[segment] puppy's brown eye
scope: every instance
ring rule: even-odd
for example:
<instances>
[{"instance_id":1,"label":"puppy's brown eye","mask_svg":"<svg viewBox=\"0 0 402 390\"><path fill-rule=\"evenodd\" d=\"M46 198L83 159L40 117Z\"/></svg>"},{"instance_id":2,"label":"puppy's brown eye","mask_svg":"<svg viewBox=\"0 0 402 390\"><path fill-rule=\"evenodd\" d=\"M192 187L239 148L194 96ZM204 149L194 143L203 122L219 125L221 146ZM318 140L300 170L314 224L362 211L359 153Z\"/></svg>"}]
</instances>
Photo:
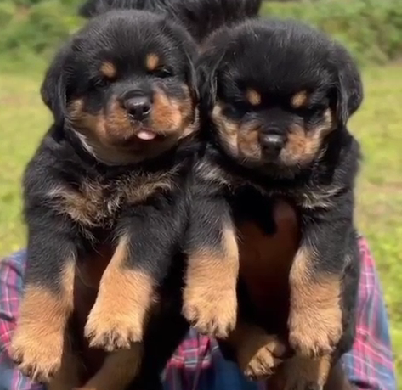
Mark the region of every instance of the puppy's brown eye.
<instances>
[{"instance_id":1,"label":"puppy's brown eye","mask_svg":"<svg viewBox=\"0 0 402 390\"><path fill-rule=\"evenodd\" d=\"M154 75L159 78L166 78L171 77L173 76L173 72L171 68L167 67L159 67L161 68L157 68L151 73Z\"/></svg>"},{"instance_id":2,"label":"puppy's brown eye","mask_svg":"<svg viewBox=\"0 0 402 390\"><path fill-rule=\"evenodd\" d=\"M94 86L98 88L103 88L108 86L113 83L113 80L109 78L106 77L102 77L94 81Z\"/></svg>"},{"instance_id":3,"label":"puppy's brown eye","mask_svg":"<svg viewBox=\"0 0 402 390\"><path fill-rule=\"evenodd\" d=\"M241 103L242 102L234 102L230 104L229 103L225 104L223 112L224 115L228 117L239 119L243 118L247 113L248 111L246 105Z\"/></svg>"}]
</instances>

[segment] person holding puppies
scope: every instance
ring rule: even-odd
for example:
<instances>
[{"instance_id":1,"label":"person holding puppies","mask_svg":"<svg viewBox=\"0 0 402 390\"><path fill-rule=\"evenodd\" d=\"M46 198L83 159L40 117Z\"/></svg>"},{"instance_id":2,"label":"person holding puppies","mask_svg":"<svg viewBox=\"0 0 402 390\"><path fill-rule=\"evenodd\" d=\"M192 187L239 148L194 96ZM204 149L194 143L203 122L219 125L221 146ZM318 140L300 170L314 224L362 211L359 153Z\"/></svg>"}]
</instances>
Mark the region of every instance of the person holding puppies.
<instances>
[{"instance_id":1,"label":"person holding puppies","mask_svg":"<svg viewBox=\"0 0 402 390\"><path fill-rule=\"evenodd\" d=\"M374 260L364 237L359 237L360 273L358 311L355 342L351 351L343 356L342 361L348 380L356 389L383 390L397 390L396 386L390 337L388 319L381 288ZM237 364L229 360L225 360L215 340L206 336L201 336L192 328L188 335L168 363L163 377L164 390L269 390L266 380L256 383L246 381ZM11 338L15 328L21 296L23 292L26 261L26 251L22 250L0 261L0 388L4 390L45 390L46 386L33 382L21 373L11 360L8 352ZM297 224L296 215L289 205L281 203L274 208L274 217L277 228L276 233L269 242L270 257L284 259L294 256L297 243L295 239L295 231ZM80 296L87 298L75 305L81 314L76 324L77 330L81 330L90 307L90 298L96 296L96 288L90 287L95 285L101 274L102 266L109 261L112 249L103 247L91 254L92 264L97 264L96 269L91 270L91 277L83 277L78 287ZM83 347L83 355L89 373L96 372L102 363L102 352ZM264 282L255 283L255 305L263 310L266 298L262 292L257 299L259 291L264 291Z\"/></svg>"},{"instance_id":2,"label":"person holding puppies","mask_svg":"<svg viewBox=\"0 0 402 390\"><path fill-rule=\"evenodd\" d=\"M286 343L282 344L277 339L272 339L272 347L267 355L267 339L264 334L259 333L258 326L250 327L247 324L246 333L240 331L237 323L233 333L235 313L230 309L236 306L231 304L228 313L224 312L225 300L215 307L214 302L209 302L204 295L204 301L198 299L199 294L196 292L190 298L186 292L184 294L184 315L196 326L196 328L207 333L215 333L219 337L225 338L229 335L229 345L240 346L240 355L238 354L235 359L240 364L240 367L250 377L258 378L264 374L276 372L277 367L285 367L285 388L295 390L299 389L306 390L311 385L314 389L322 388L326 380L325 389L350 389L355 386L363 388L371 388L367 386L377 386L372 388L381 388L391 389L396 386L394 383L386 314L381 301L377 309L377 317L384 327L380 329L383 337L380 359L387 363L388 367L378 370L382 372L383 378L374 383L371 378L359 378L357 373L353 378L353 369L348 371L348 365L345 365L344 370L349 374L349 380L338 363L331 371L325 372L325 380L319 383L307 383L308 374L297 374L302 369L299 364L292 366L292 360L288 364L288 350ZM299 242L299 233L306 223L303 218L297 218L296 213L300 212L288 204L279 200L285 191L275 193L275 198L271 198L270 202L259 204L259 195L249 197L247 190L233 202L241 202L245 207L235 208L236 212L240 212L240 222L244 222L244 213L247 216L253 215L257 221L246 220L246 224L227 225L223 236L225 242L225 251L228 252L231 247L235 255L235 229L238 228L244 240L240 246L240 258L237 255L232 258L240 262L241 271L241 285L246 286L248 298L246 307L253 307L254 314L257 313L257 318L262 318L267 315L267 300L273 301L272 289L266 289L268 279L270 284L275 284L273 279L267 278L267 270L272 264L283 265L290 264L295 255L299 254L300 250L297 250L301 242ZM78 343L74 347L82 358L81 362L85 367L78 382L76 379L72 386L80 386L82 382L85 387L90 387L98 390L105 387L121 386L118 379L117 382L107 382L113 375L117 377L121 374L119 370L122 367L118 364L120 360L115 360L110 370L107 369L109 360L105 358L105 352L91 348L95 344L88 324L85 326L88 315L91 312L99 289L103 287L100 285L101 275L102 281L109 272L103 272L109 268L109 263L113 264L113 259L129 246L123 246L121 251L120 244L116 247L106 240L97 240L98 242L92 242L95 252L86 247L81 251L81 261L85 259L79 270L79 275L74 275L74 294L69 294L68 299L70 310L74 309L71 328L69 328L76 338L73 340ZM228 355L219 353L222 340L217 345L211 337L196 335L194 329L191 330L188 339L179 348L170 361L164 374L164 385L167 389L246 389L253 384L245 380L230 360L224 359ZM283 174L287 181L290 178L287 165L294 158L298 159L295 164L299 168L307 154L307 164L314 160L314 156L319 151L322 145L322 139L331 133L333 121L337 123L344 123L351 113L354 112L360 104L359 81L355 78L351 82L356 84L351 87L354 92L348 95L343 94L341 87L337 99L343 99L343 104L338 104L338 107L332 111L333 102L328 102L328 110L322 110L322 117L319 122L311 124L311 139L303 138L301 132L305 131L300 126L299 133L287 150L284 149L282 159L286 160ZM95 107L92 101L74 100L68 104L68 114L74 127L80 130L87 130L83 133L80 131L78 133L79 142L84 148L103 162L115 164L126 163L128 159L130 163L134 155L138 154L138 150L131 151L125 157L124 153L115 153L108 144L110 140L98 137L110 136L107 132L104 134L99 129L108 125L107 118L99 118L99 115L94 117L93 112ZM6 306L4 311L7 314L0 324L4 326L5 331L0 334L0 337L4 334L4 351L3 365L0 365L0 373L4 369L4 383L0 383L1 387L19 389L40 386L32 383L24 375L32 376L32 364L36 364L39 359L43 363L46 359L45 355L38 355L38 359L31 359L28 365L24 364L22 373L11 363L12 359L18 363L18 360L24 358L18 350L30 351L30 344L35 346L35 337L31 335L31 341L15 339L19 342L10 345L8 333L14 331L15 323L21 319L23 325L35 308L35 302L29 306L28 310L26 301L22 301L22 318L19 313L17 315ZM354 290L350 289L347 292L352 300L354 295L357 299L358 273L360 275L360 295L357 303L358 322L363 312L373 310L373 291L368 295L365 286L367 284L374 288L374 296L377 296L377 291L381 290L378 285L378 280L376 280L374 266L367 251L366 244L362 238L358 238L352 229L353 239L350 239L346 257L349 257L349 264L353 265ZM35 279L44 280L45 268L35 268L36 275L28 268L28 279L25 276L26 263L29 256L32 256L32 246L39 245L39 240L30 240L30 249L27 258L25 251L1 262L0 275L5 275L4 297L10 297L13 290L18 291L15 301L20 303L21 290L27 289L29 300L40 298L39 302L48 302L42 297L44 291L32 291L32 286L36 288L38 285ZM90 213L83 209L80 214L74 214L79 204L79 199L72 198L68 191L58 187L46 194L51 197L61 198L63 209L58 211L74 218L81 223L89 222L84 218L90 216L90 223L94 225L93 220L99 212L103 211L96 207ZM234 125L227 120L239 112L239 105L231 107L231 112L228 107L214 107L212 114L214 117L218 132L222 138L222 132L226 132L225 137L235 138ZM302 117L300 113L303 111L305 115L313 101L317 105L319 88L317 86L317 91L311 92L309 88L298 88L293 92L290 101L292 108L300 110L297 115ZM52 83L49 87L44 89L44 101L52 109L57 127L60 116L64 116L64 109L61 103L55 106L53 102L61 99L54 98L60 94L60 85L71 80L72 75L65 77L61 82ZM277 152L280 153L285 141L279 139L281 134L269 134L263 139L263 151L249 150L251 156L246 156L247 163L251 161L252 169L257 167L253 165L253 157L259 153L264 155L265 158L267 153L271 156ZM105 60L100 63L99 70L102 74L102 80L107 80L107 84L95 82L94 88L106 88L110 81L115 82L116 76L121 72L114 62ZM144 345L145 359L149 371L147 374L149 379L151 376L152 361L147 361L147 351L152 350L149 356L157 356L158 344L167 340L160 336L160 331L154 339L152 331L148 337L152 340ZM317 207L325 209L329 208L327 203L334 199L321 199L323 194L315 192L318 197L309 199L307 195L301 191L300 198L301 202L306 209ZM266 96L259 91L258 87L246 88L245 92L247 103L257 109L265 100ZM150 53L143 62L149 71L166 71L164 67L159 66L160 56ZM363 330L364 326L357 326L355 349L359 347L359 337L361 333L373 332L373 341L380 338L378 327L372 331L369 329ZM152 137L158 137L159 133L156 136L147 128L135 130L135 137L148 142ZM215 276L217 282L224 283L225 278L236 281L236 271L227 270L229 272L225 275L223 264L222 272L211 276ZM62 266L58 272L62 271L63 275L58 275L65 284L67 279L70 285L63 284L64 295L68 289L66 286L70 288L73 282L71 275ZM137 96L130 97L125 100L134 100L133 113L138 116L138 104L141 103L141 115L144 114L143 102ZM129 379L131 376L126 373L130 370L130 361L137 362L137 358L131 358L128 361L123 352L123 355L119 351L115 356L123 356L125 374ZM268 378L268 382L259 382L264 387L266 383L269 389L279 390L283 388L277 384L282 383ZM239 129L247 137L243 146L250 149L255 144L247 135L251 128ZM209 278L199 279L199 267L196 266L192 276L195 281L200 281L206 291L210 288L203 283ZM206 307L214 309L213 315L209 315L210 324L202 321L202 316L209 313L204 313L202 309ZM226 150L223 151L232 153L239 139L229 139ZM120 347L117 339L113 339L100 342L100 346L107 347L107 342L112 342L113 346L105 350ZM255 239L260 233L262 225L262 230L268 229L270 232L269 236L263 235L263 245ZM125 134L121 134L120 128L124 130L124 126L115 127L118 131L112 132L113 137L124 138ZM194 346L200 347L195 359L189 359L189 354ZM348 356L353 359L353 356L358 358L358 351L352 350L349 355L343 355L344 363L347 363ZM294 375L298 383L288 383L288 379L293 377L293 372L289 372L294 366L296 374ZM30 202L32 220L35 217L38 221L42 220L32 213L35 210L35 204ZM223 321L224 326L219 325L219 319L227 314L230 321ZM44 329L49 326L47 315L42 315ZM123 292L123 296L130 291L118 282L114 286L127 291ZM92 187L84 193L87 197L96 193ZM219 176L213 169L207 172L208 177ZM203 239L202 235L197 235L197 229L191 240ZM57 143L61 140L53 135L57 135L57 132L51 132L52 137ZM39 372L39 378L43 374L49 377L53 368L46 373ZM209 92L215 93L214 88L207 83L204 86L211 89ZM32 180L25 183L27 185L36 188ZM209 264L206 264L205 271L213 271ZM142 383L146 386L153 381L134 384L141 387ZM174 326L166 328L166 334L170 333ZM190 311L186 305L190 301L193 307ZM343 352L351 347L351 342L340 352ZM284 303L278 294L278 304L281 305ZM46 305L52 314L53 304ZM84 327L89 338L89 341L84 337ZM219 207L215 210L218 215L223 210ZM195 37L199 44L203 39L198 36ZM302 325L306 327L310 319L308 316L304 319L309 320ZM117 308L117 310L128 312L124 307ZM314 300L307 301L308 306L314 304ZM45 351L49 351L50 345L44 345ZM154 382L155 388L158 388L159 379ZM321 263L311 265L310 271ZM161 78L171 77L164 72ZM40 229L33 229L33 237ZM334 328L339 327L339 324L335 322L332 326ZM88 130L97 130L94 134L88 133ZM108 312L114 313L113 304ZM56 280L56 290L61 290ZM162 108L163 105L161 99L157 100ZM126 17L122 14L118 17L122 20ZM209 238L211 244L215 239L211 236ZM68 326L64 318L62 326ZM52 79L53 75L48 73L48 79ZM193 80L190 77L188 81L191 86ZM0 293L3 291L3 284L0 285ZM41 350L42 347L37 346L35 351ZM133 364L133 375L137 367ZM324 349L322 345L319 345L320 352ZM237 264L233 264L233 270L236 270ZM96 203L96 199L86 199ZM255 259L263 258L262 263ZM218 36L218 44L213 47L219 47L219 35ZM115 113L113 116L114 120L118 119ZM239 103L238 95L234 100ZM120 160L121 156L127 159L123 161ZM156 116L161 110L155 110ZM22 288L22 279L24 279L24 288ZM274 313L268 313L271 319ZM330 340L330 344L339 340ZM169 97L164 102L173 100ZM260 351L261 340L264 342ZM305 290L301 295L306 297ZM8 305L8 300L5 300L5 306ZM185 327L179 326L182 332ZM102 198L106 192L102 190ZM47 182L50 186L54 181ZM224 96L230 96L230 91ZM183 114L183 108L178 110ZM334 192L334 198L339 194ZM349 311L354 312L354 306ZM286 81L286 77L279 78ZM337 53L342 57L342 52ZM129 181L124 183L129 186ZM58 331L63 333L63 328ZM230 328L226 328L229 322ZM98 370L106 367L106 370ZM318 140L315 134L318 133ZM257 355L254 355L257 348ZM66 92L61 93L66 96ZM123 184L120 188L125 188ZM340 193L344 190L340 188ZM106 209L110 212L110 207ZM187 108L191 111L192 107ZM208 210L202 210L208 213ZM322 240L320 244L323 247ZM83 50L90 53L91 51ZM196 92L192 96L196 96ZM134 118L138 122L138 118Z\"/></svg>"}]
</instances>

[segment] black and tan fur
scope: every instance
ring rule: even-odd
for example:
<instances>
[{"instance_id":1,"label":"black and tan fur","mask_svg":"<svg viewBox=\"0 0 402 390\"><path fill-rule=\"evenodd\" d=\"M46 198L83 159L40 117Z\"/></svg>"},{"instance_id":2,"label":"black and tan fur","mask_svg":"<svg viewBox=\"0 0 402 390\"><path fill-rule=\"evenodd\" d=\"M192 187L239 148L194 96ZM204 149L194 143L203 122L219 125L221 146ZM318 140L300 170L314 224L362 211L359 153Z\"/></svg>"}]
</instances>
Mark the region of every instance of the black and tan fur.
<instances>
[{"instance_id":1,"label":"black and tan fur","mask_svg":"<svg viewBox=\"0 0 402 390\"><path fill-rule=\"evenodd\" d=\"M103 368L87 385L95 389L125 388L142 367L139 380L152 380L149 353L156 360L153 364L161 369L187 329L181 316L180 277L173 285L170 273L173 261L182 270L184 265L180 247L187 222L187 183L197 151L197 94L192 63L196 55L196 44L183 28L161 16L141 11L112 11L93 19L65 45L56 56L47 73L42 88L42 98L53 114L54 121L26 169L24 179L24 213L28 231L28 267L18 323L12 343L12 354L22 372L39 381L48 381L54 376L53 388L70 388L79 386L79 374L72 374L73 339L68 330L74 307L74 281L89 252L100 243L109 242L115 247L115 251L101 279L98 296L86 322L85 333L92 347L112 351ZM178 328L170 333L171 340L161 342L162 328L154 327L161 320L168 331L172 320ZM168 284L172 294L164 293L164 303L171 308L161 307L158 298ZM144 344L148 351L141 366ZM152 343L159 342L157 354ZM110 376L111 368L120 372Z\"/></svg>"},{"instance_id":2,"label":"black and tan fur","mask_svg":"<svg viewBox=\"0 0 402 390\"><path fill-rule=\"evenodd\" d=\"M209 216L237 228L240 257L239 307L238 324L228 339L246 374L252 377L270 375L283 342L288 343L296 353L295 357L284 363L277 377L283 379L283 389L322 389L331 366L352 345L359 265L356 232L354 228L354 195L355 179L358 171L359 145L347 128L348 119L360 106L362 99L362 87L357 67L345 49L321 33L296 21L266 20L251 20L234 27L222 28L207 39L199 64L202 110L202 128L209 141L204 159L198 162L196 191L203 191L205 202L200 201L192 215L207 214L206 210L213 210ZM272 301L267 302L265 318L255 318L251 302L245 298L249 289L242 279L242 273L247 272L247 263L264 261L264 244L273 228L264 216L278 197L286 200L296 208L300 226L300 244L292 264L267 264L266 285L272 293ZM192 233L195 241L203 234L201 225L196 221ZM262 323L264 330L250 331L249 323ZM261 221L256 226L250 220ZM254 343L254 355L249 350Z\"/></svg>"},{"instance_id":3,"label":"black and tan fur","mask_svg":"<svg viewBox=\"0 0 402 390\"><path fill-rule=\"evenodd\" d=\"M194 273L199 265L211 258L232 257L233 233L229 224L222 240L224 247L194 246L188 254L182 246L187 225L190 177L199 151L197 93L192 63L196 55L197 45L183 27L166 12L133 11L126 8L123 1L117 1L102 10L60 50L49 69L42 87L42 98L54 115L54 122L27 168L24 181L25 213L29 233L28 260L31 266L27 271L26 282L27 288L15 337L12 346L13 356L22 371L37 380L49 381L51 390L69 389L79 386L99 390L134 388L161 389L160 375L167 361L188 329L188 323L182 314L186 256L190 256L189 274L195 275L201 286L204 281L202 271ZM99 291L85 327L90 346L111 351L100 370L86 383L82 383L84 365L77 357L77 339L70 331L70 319L74 319L74 285L84 275L85 261L92 249L103 243L114 245L115 251L100 280ZM216 326L209 328L217 335L227 332L232 325L235 306L234 285L230 285L231 307ZM219 16L225 21L234 12L239 18L239 10L223 0ZM194 304L185 306L197 316L199 297L193 297ZM209 325L216 317L216 309L203 315ZM48 307L46 317L37 307ZM222 296L218 289L213 301ZM202 11L204 5L201 0L197 9ZM190 4L185 0L183 9Z\"/></svg>"}]
</instances>

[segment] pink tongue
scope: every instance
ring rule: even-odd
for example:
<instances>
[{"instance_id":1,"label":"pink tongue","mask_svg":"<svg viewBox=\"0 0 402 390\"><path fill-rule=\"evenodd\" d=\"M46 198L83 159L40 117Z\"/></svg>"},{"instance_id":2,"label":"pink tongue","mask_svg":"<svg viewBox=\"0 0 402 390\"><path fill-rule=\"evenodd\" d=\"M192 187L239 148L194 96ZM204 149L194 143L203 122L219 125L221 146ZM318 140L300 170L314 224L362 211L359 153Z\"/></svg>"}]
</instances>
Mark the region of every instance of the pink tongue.
<instances>
[{"instance_id":1,"label":"pink tongue","mask_svg":"<svg viewBox=\"0 0 402 390\"><path fill-rule=\"evenodd\" d=\"M151 140L155 138L156 136L156 134L154 132L146 130L141 130L137 135L138 138L142 140Z\"/></svg>"}]
</instances>

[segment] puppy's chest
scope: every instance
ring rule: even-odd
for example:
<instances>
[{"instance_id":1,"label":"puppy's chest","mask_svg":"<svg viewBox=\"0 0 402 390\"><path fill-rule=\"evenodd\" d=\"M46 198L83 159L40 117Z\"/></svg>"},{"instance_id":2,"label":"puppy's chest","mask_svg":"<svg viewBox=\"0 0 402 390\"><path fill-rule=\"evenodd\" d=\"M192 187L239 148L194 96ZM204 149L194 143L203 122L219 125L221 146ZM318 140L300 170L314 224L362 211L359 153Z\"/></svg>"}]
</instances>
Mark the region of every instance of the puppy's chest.
<instances>
[{"instance_id":1,"label":"puppy's chest","mask_svg":"<svg viewBox=\"0 0 402 390\"><path fill-rule=\"evenodd\" d=\"M172 190L174 186L174 173L167 173L141 174L124 175L112 180L98 179L83 179L78 186L73 186L66 184L62 184L55 187L50 191L49 195L52 205L59 213L67 215L76 222L88 228L101 227L109 227L113 226L116 220L120 215L122 210L126 207L134 207L157 193L168 192Z\"/></svg>"},{"instance_id":2,"label":"puppy's chest","mask_svg":"<svg viewBox=\"0 0 402 390\"><path fill-rule=\"evenodd\" d=\"M336 195L342 190L342 188L334 185L330 185L311 183L305 183L302 185L294 185L282 186L276 185L274 180L272 187L268 187L265 189L259 189L264 192L269 196L274 197L288 199L297 206L304 209L327 209L333 207L334 205Z\"/></svg>"},{"instance_id":3,"label":"puppy's chest","mask_svg":"<svg viewBox=\"0 0 402 390\"><path fill-rule=\"evenodd\" d=\"M243 187L252 187L261 194L269 198L280 198L287 199L300 208L311 209L317 208L326 209L333 206L336 195L343 191L343 186L336 185L332 183L322 183L318 180L278 180L268 177L264 180L256 180L246 175L225 169L215 164L205 164L200 170L204 180L214 183L227 189L234 194Z\"/></svg>"}]
</instances>

